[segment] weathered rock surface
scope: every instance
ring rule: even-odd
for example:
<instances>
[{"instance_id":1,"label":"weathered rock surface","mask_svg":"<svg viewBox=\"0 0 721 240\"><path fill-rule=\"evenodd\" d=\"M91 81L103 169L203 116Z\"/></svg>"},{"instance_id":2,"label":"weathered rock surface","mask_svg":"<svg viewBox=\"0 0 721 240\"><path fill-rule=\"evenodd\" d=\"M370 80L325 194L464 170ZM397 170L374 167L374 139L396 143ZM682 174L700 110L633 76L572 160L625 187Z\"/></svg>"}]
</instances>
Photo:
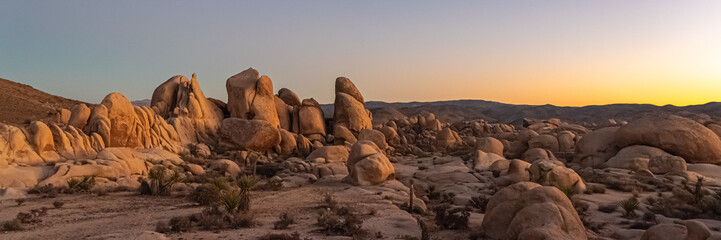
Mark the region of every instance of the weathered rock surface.
<instances>
[{"instance_id":1,"label":"weathered rock surface","mask_svg":"<svg viewBox=\"0 0 721 240\"><path fill-rule=\"evenodd\" d=\"M222 121L221 130L220 130L224 139L233 144L237 148L241 150L247 150L263 152L273 148L282 142L280 132L277 127L266 121L262 120L249 120L238 118L227 118Z\"/></svg>"},{"instance_id":2,"label":"weathered rock surface","mask_svg":"<svg viewBox=\"0 0 721 240\"><path fill-rule=\"evenodd\" d=\"M616 133L619 129L618 127L608 127L606 128L598 129L584 136L576 143L576 154L573 160L578 162L585 167L598 167L617 154L620 149L616 143L615 137Z\"/></svg>"},{"instance_id":3,"label":"weathered rock surface","mask_svg":"<svg viewBox=\"0 0 721 240\"><path fill-rule=\"evenodd\" d=\"M503 189L494 195L489 201L486 208L486 214L483 220L482 227L487 235L494 239L541 239L572 240L587 239L585 228L569 199L559 190L554 187L543 187L534 183L524 182L512 185Z\"/></svg>"},{"instance_id":4,"label":"weathered rock surface","mask_svg":"<svg viewBox=\"0 0 721 240\"><path fill-rule=\"evenodd\" d=\"M184 76L179 75L171 78L156 88L151 99L151 107L157 114L167 119L168 123L174 126L182 144L203 143L213 145L217 144L219 126L224 115L222 110L218 106L207 99L201 89L197 80L197 75L193 73L191 81Z\"/></svg>"},{"instance_id":5,"label":"weathered rock surface","mask_svg":"<svg viewBox=\"0 0 721 240\"><path fill-rule=\"evenodd\" d=\"M345 127L356 134L362 130L372 128L372 124L370 112L364 108L364 100L360 92L352 82L348 78L342 77L336 78L335 88L334 118L333 116L334 124Z\"/></svg>"},{"instance_id":6,"label":"weathered rock surface","mask_svg":"<svg viewBox=\"0 0 721 240\"><path fill-rule=\"evenodd\" d=\"M361 186L374 185L379 184L387 180L391 180L395 179L395 171L394 167L382 151L376 144L371 141L362 140L355 143L351 149L347 165L349 174L348 179L353 184Z\"/></svg>"},{"instance_id":7,"label":"weathered rock surface","mask_svg":"<svg viewBox=\"0 0 721 240\"><path fill-rule=\"evenodd\" d=\"M446 127L437 134L436 139L436 146L439 148L443 149L461 144L462 140L458 134L458 133Z\"/></svg>"},{"instance_id":8,"label":"weathered rock surface","mask_svg":"<svg viewBox=\"0 0 721 240\"><path fill-rule=\"evenodd\" d=\"M265 75L261 76L259 72L252 68L248 69L231 77L226 81L226 87L228 95L228 100L227 104L231 118L238 118L256 120L263 120L268 122L276 128L280 127L276 106L275 97L273 94L273 85L271 79Z\"/></svg>"},{"instance_id":9,"label":"weathered rock surface","mask_svg":"<svg viewBox=\"0 0 721 240\"><path fill-rule=\"evenodd\" d=\"M505 155L504 154L504 146L502 142L495 138L491 137L485 137L477 139L476 144L476 149L488 153L492 153L501 156Z\"/></svg>"},{"instance_id":10,"label":"weathered rock surface","mask_svg":"<svg viewBox=\"0 0 721 240\"><path fill-rule=\"evenodd\" d=\"M544 160L534 162L529 168L530 176L530 180L545 186L554 186L560 189L567 189L572 190L576 193L582 193L586 191L586 186L580 176L573 170L562 165L556 162Z\"/></svg>"},{"instance_id":11,"label":"weathered rock surface","mask_svg":"<svg viewBox=\"0 0 721 240\"><path fill-rule=\"evenodd\" d=\"M635 171L648 170L655 174L663 174L671 172L684 172L687 168L686 162L683 158L672 155L658 148L641 145L635 145L624 148L615 156L607 161L605 165L608 167L627 169Z\"/></svg>"},{"instance_id":12,"label":"weathered rock surface","mask_svg":"<svg viewBox=\"0 0 721 240\"><path fill-rule=\"evenodd\" d=\"M315 150L305 159L312 160L320 158L323 159L327 163L343 162L347 162L349 157L349 150L344 146L339 145L335 146L325 146L321 148Z\"/></svg>"},{"instance_id":13,"label":"weathered rock surface","mask_svg":"<svg viewBox=\"0 0 721 240\"><path fill-rule=\"evenodd\" d=\"M366 140L374 142L381 150L385 150L388 146L385 135L381 132L377 130L373 129L364 129L362 130L361 130L358 136L358 140Z\"/></svg>"},{"instance_id":14,"label":"weathered rock surface","mask_svg":"<svg viewBox=\"0 0 721 240\"><path fill-rule=\"evenodd\" d=\"M278 92L277 96L284 101L287 105L292 106L297 106L301 105L301 103L300 99L297 94L292 91L289 89L285 88L281 88Z\"/></svg>"},{"instance_id":15,"label":"weathered rock surface","mask_svg":"<svg viewBox=\"0 0 721 240\"><path fill-rule=\"evenodd\" d=\"M315 134L319 134L325 136L326 134L323 111L322 110L319 103L315 99L309 98L311 99L304 99L299 107L298 112L298 118L294 124L300 127L297 131L305 136L307 136Z\"/></svg>"},{"instance_id":16,"label":"weathered rock surface","mask_svg":"<svg viewBox=\"0 0 721 240\"><path fill-rule=\"evenodd\" d=\"M666 115L662 116L647 116L631 122L621 128L616 132L615 139L618 145L622 147L633 145L644 145L656 147L683 158L690 163L721 163L721 138L711 130L693 120L673 115Z\"/></svg>"},{"instance_id":17,"label":"weathered rock surface","mask_svg":"<svg viewBox=\"0 0 721 240\"><path fill-rule=\"evenodd\" d=\"M664 223L653 226L644 232L640 240L705 240L711 238L711 232L708 227L699 221L691 220L685 220L682 224L668 223Z\"/></svg>"},{"instance_id":18,"label":"weathered rock surface","mask_svg":"<svg viewBox=\"0 0 721 240\"><path fill-rule=\"evenodd\" d=\"M87 123L88 120L91 112L91 109L84 104L81 103L73 107L71 111L71 115L69 120L68 121L68 125L74 126L75 127L79 129L83 129Z\"/></svg>"}]
</instances>

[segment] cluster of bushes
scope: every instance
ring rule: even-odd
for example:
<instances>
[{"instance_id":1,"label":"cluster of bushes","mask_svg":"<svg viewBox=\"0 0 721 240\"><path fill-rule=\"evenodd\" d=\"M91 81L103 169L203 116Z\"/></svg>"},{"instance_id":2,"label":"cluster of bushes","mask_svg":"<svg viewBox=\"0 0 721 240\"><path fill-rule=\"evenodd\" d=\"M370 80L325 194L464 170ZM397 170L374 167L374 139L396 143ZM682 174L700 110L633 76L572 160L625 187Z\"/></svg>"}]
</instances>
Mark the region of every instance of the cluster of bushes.
<instances>
[{"instance_id":1,"label":"cluster of bushes","mask_svg":"<svg viewBox=\"0 0 721 240\"><path fill-rule=\"evenodd\" d=\"M169 169L164 166L159 166L151 169L148 173L148 181L141 181L140 193L144 195L164 195L166 196L171 195L173 187L176 184L184 181L185 177L181 170L177 169Z\"/></svg>"},{"instance_id":2,"label":"cluster of bushes","mask_svg":"<svg viewBox=\"0 0 721 240\"><path fill-rule=\"evenodd\" d=\"M700 218L721 220L721 190L713 191L709 190L705 186L703 177L699 177L694 185L684 182L681 187L674 187L671 192L671 196L666 196L662 193L658 193L658 197L648 197L647 202L651 211L668 217L687 219Z\"/></svg>"},{"instance_id":3,"label":"cluster of bushes","mask_svg":"<svg viewBox=\"0 0 721 240\"><path fill-rule=\"evenodd\" d=\"M319 226L321 231L328 235L335 235L357 237L363 233L362 229L363 219L358 215L352 212L352 210L347 207L340 206L340 204L334 199L332 194L326 193L324 197L324 201L318 213L317 220L317 226Z\"/></svg>"},{"instance_id":4,"label":"cluster of bushes","mask_svg":"<svg viewBox=\"0 0 721 240\"><path fill-rule=\"evenodd\" d=\"M191 230L193 225L195 225L204 230L215 230L245 228L255 226L254 217L250 210L251 204L251 198L250 191L254 188L256 181L253 176L246 175L238 177L235 181L235 186L231 185L226 177L209 177L206 183L196 188L194 192L190 195L191 200L206 207L201 213L185 217L176 217L171 219L168 223L162 222L157 225L156 231L165 233L172 232L183 232Z\"/></svg>"},{"instance_id":5,"label":"cluster of bushes","mask_svg":"<svg viewBox=\"0 0 721 240\"><path fill-rule=\"evenodd\" d=\"M47 215L49 208L47 207L42 207L40 208L32 209L28 212L21 212L17 214L15 218L9 221L3 222L0 228L3 231L20 231L24 230L23 224L33 224L37 223L42 222L41 218ZM60 201L54 201L53 204L55 208L60 208L65 204ZM24 203L26 201L17 201Z\"/></svg>"}]
</instances>

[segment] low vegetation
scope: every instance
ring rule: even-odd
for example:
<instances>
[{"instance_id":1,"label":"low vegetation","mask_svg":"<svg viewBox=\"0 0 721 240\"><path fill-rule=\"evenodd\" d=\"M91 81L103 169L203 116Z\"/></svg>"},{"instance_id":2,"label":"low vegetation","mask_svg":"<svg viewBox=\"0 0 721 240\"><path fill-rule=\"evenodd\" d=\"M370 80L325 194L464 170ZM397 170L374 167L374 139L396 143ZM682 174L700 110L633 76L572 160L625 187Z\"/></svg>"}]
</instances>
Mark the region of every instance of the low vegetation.
<instances>
[{"instance_id":1,"label":"low vegetation","mask_svg":"<svg viewBox=\"0 0 721 240\"><path fill-rule=\"evenodd\" d=\"M444 229L459 230L468 229L468 224L470 213L467 208L451 208L450 205L445 204L438 206L434 209L435 215L435 221L437 225Z\"/></svg>"},{"instance_id":2,"label":"low vegetation","mask_svg":"<svg viewBox=\"0 0 721 240\"><path fill-rule=\"evenodd\" d=\"M324 200L324 204L318 212L317 221L317 226L321 227L320 231L328 235L335 235L357 237L363 233L362 229L363 219L349 208L340 206L338 202L334 199L332 194L326 192Z\"/></svg>"}]
</instances>

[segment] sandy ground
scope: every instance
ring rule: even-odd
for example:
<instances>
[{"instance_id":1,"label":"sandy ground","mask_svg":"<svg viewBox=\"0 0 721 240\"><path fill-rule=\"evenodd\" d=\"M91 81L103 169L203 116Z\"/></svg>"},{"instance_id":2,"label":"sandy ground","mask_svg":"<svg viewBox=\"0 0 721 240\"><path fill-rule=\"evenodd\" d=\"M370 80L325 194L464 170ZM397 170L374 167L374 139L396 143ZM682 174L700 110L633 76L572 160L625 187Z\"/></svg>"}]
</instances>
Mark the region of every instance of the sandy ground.
<instances>
[{"instance_id":1,"label":"sandy ground","mask_svg":"<svg viewBox=\"0 0 721 240\"><path fill-rule=\"evenodd\" d=\"M182 197L168 197L144 196L131 192L119 192L101 196L86 194L67 195L61 194L54 198L43 198L37 195L30 195L29 200L19 207L13 199L0 202L0 221L12 220L19 212L28 212L32 209L48 207L48 214L41 218L42 222L35 224L24 224L25 231L0 233L0 239L133 239L145 231L154 231L159 221L167 221L174 216L185 216L201 212L203 208ZM372 229L368 236L375 236L377 231L381 231L385 239L396 239L407 234L413 236L420 234L420 230L412 217L375 192L368 191L332 180L283 191L254 191L252 195L252 210L255 215L258 226L252 228L232 230L224 230L219 232L201 231L167 234L170 239L255 239L268 233L292 233L297 231L301 236L316 239L347 239L347 237L338 237L326 236L316 230L316 217L326 192L334 192L334 197L341 205L348 206L365 219L363 229ZM273 224L284 211L293 215L296 223L286 230L273 230ZM53 207L53 201L61 201L65 203L63 207L58 209Z\"/></svg>"}]
</instances>

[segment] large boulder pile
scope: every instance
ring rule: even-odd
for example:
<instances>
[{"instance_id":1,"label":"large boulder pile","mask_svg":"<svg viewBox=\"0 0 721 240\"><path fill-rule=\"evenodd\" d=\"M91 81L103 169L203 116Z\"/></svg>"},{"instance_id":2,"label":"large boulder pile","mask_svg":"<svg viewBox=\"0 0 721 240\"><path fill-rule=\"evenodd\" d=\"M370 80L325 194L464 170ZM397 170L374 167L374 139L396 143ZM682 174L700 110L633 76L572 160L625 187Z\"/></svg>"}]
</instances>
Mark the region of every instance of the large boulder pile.
<instances>
[{"instance_id":1,"label":"large boulder pile","mask_svg":"<svg viewBox=\"0 0 721 240\"><path fill-rule=\"evenodd\" d=\"M107 147L152 148L162 148L174 152L179 152L180 140L176 130L151 108L134 106L130 102L125 96L119 93L111 93L102 100L101 104L105 109L100 106L100 110L91 112L89 123L97 124L90 129L97 129L97 132L103 140L108 140L103 144ZM72 131L72 126L68 128Z\"/></svg>"},{"instance_id":2,"label":"large boulder pile","mask_svg":"<svg viewBox=\"0 0 721 240\"><path fill-rule=\"evenodd\" d=\"M497 193L491 198L486 206L486 214L482 223L482 227L486 235L493 239L541 239L574 240L587 239L585 228L571 202L561 191L554 187L544 187L535 183L523 182L506 187Z\"/></svg>"},{"instance_id":3,"label":"large boulder pile","mask_svg":"<svg viewBox=\"0 0 721 240\"><path fill-rule=\"evenodd\" d=\"M395 170L392 164L379 147L371 141L364 140L360 140L353 145L349 154L347 165L349 174L348 179L352 184L362 186L374 185L379 184L387 180L391 180L395 179Z\"/></svg>"},{"instance_id":4,"label":"large boulder pile","mask_svg":"<svg viewBox=\"0 0 721 240\"><path fill-rule=\"evenodd\" d=\"M224 116L223 111L215 104L206 98L198 83L196 74L193 74L191 81L184 76L179 75L172 77L155 89L151 101L151 107L156 113L166 119L176 130L182 144L204 143L210 145L216 145L218 137L218 130L221 122Z\"/></svg>"}]
</instances>

